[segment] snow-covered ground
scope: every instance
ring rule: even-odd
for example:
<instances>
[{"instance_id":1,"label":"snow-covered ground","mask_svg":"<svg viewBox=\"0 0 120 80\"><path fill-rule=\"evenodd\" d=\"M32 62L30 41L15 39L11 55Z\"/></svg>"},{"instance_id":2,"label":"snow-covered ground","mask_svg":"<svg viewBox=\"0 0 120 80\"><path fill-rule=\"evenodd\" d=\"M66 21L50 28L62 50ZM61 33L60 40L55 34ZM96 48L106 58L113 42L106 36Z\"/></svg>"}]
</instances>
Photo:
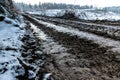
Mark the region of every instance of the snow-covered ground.
<instances>
[{"instance_id":1,"label":"snow-covered ground","mask_svg":"<svg viewBox=\"0 0 120 80\"><path fill-rule=\"evenodd\" d=\"M89 10L85 10L83 9L81 10L75 10L76 16L80 18L80 19L91 20L103 20L107 19L108 20L113 20L111 21L116 20L120 20L120 14L118 14L113 12L107 11L109 12L102 11L98 11L94 9ZM53 16L62 16L65 12L65 10L54 9L52 10L44 10L33 12L28 11L30 12L27 12L27 13L40 15Z\"/></svg>"},{"instance_id":2,"label":"snow-covered ground","mask_svg":"<svg viewBox=\"0 0 120 80\"><path fill-rule=\"evenodd\" d=\"M20 50L22 45L24 44L20 41L20 40L24 34L25 33L23 29L20 28L22 28L26 25L23 23L21 23L21 24L16 21L6 17L3 22L2 20L0 23L0 55L1 53L0 58L0 80L16 80L17 75L18 76L20 76L24 75L24 69L20 63L19 64L18 58L21 58Z\"/></svg>"},{"instance_id":3,"label":"snow-covered ground","mask_svg":"<svg viewBox=\"0 0 120 80\"><path fill-rule=\"evenodd\" d=\"M108 12L103 11L89 10L77 10L77 11L76 15L79 16L80 19L93 20L105 20L105 19L114 21L115 20L120 20L120 14L119 14L112 12L108 11Z\"/></svg>"}]
</instances>

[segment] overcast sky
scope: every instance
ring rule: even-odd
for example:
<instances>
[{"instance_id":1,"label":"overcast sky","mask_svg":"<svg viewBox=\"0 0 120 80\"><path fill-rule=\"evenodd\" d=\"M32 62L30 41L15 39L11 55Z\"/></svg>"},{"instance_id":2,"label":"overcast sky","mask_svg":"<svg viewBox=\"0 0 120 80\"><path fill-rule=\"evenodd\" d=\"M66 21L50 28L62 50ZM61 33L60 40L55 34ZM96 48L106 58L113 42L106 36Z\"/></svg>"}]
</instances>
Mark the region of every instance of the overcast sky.
<instances>
[{"instance_id":1,"label":"overcast sky","mask_svg":"<svg viewBox=\"0 0 120 80\"><path fill-rule=\"evenodd\" d=\"M49 2L62 3L72 4L85 5L91 5L100 7L111 6L120 6L120 0L13 0L16 2L23 2L29 4L29 3L34 4L38 4L39 2L43 3L44 2Z\"/></svg>"}]
</instances>

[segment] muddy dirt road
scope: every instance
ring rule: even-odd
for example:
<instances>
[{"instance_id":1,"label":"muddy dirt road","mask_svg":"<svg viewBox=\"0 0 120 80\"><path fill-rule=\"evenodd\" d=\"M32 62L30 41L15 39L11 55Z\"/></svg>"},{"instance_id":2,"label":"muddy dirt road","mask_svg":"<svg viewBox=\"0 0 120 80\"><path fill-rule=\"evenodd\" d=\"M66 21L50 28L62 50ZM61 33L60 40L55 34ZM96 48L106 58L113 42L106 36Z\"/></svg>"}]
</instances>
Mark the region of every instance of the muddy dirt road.
<instances>
[{"instance_id":1,"label":"muddy dirt road","mask_svg":"<svg viewBox=\"0 0 120 80\"><path fill-rule=\"evenodd\" d=\"M44 54L46 59L45 60L44 67L40 70L38 74L41 76L40 74L43 73L51 73L49 74L52 78L50 79L59 80L120 80L120 32L120 27L118 26L94 23L86 22L82 22L78 21L61 19L55 18L49 18L38 16L32 15L32 16L23 14L25 15L23 16L30 22L32 30L36 33L38 38L41 39L41 48Z\"/></svg>"}]
</instances>

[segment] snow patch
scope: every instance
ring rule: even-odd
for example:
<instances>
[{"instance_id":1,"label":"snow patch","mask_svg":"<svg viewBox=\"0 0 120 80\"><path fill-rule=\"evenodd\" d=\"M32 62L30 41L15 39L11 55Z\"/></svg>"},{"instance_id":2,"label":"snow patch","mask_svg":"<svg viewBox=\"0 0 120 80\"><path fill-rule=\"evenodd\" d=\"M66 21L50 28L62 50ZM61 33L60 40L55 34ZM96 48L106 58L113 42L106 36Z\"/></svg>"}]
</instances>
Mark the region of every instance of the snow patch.
<instances>
[{"instance_id":1,"label":"snow patch","mask_svg":"<svg viewBox=\"0 0 120 80\"><path fill-rule=\"evenodd\" d=\"M15 27L14 24L18 24L20 27L22 24L21 25L16 22L16 21L6 17L4 21L0 22L0 43L1 41L0 46L0 80L17 80L16 78L17 76L21 76L24 75L25 71L24 73L24 68L22 66L19 62L17 58L21 58L21 53L19 52L21 48L21 47L23 44L20 40L24 34L25 33L23 29L22 31L19 27Z\"/></svg>"}]
</instances>

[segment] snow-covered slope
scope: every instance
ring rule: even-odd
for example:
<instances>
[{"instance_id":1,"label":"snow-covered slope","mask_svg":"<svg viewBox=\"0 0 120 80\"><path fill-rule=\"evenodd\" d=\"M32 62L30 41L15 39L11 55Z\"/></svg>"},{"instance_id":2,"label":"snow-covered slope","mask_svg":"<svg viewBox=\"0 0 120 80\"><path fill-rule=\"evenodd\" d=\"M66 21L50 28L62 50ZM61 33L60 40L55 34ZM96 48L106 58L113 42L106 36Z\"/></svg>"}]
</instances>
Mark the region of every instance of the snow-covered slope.
<instances>
[{"instance_id":1,"label":"snow-covered slope","mask_svg":"<svg viewBox=\"0 0 120 80\"><path fill-rule=\"evenodd\" d=\"M25 33L24 27L26 26L22 17L18 14L16 12L13 5L12 0L0 0L0 80L17 80L17 77L20 76L24 75L25 71L23 66L20 64L20 60L22 60L21 52L20 51L22 48L23 42L22 44L21 38L22 40L23 36Z\"/></svg>"},{"instance_id":2,"label":"snow-covered slope","mask_svg":"<svg viewBox=\"0 0 120 80\"><path fill-rule=\"evenodd\" d=\"M3 22L2 20L0 23L0 80L16 80L16 77L19 76L24 75L24 70L21 64L19 63L18 58L21 58L20 50L23 43L20 40L24 34L24 30L20 29L25 26L24 23L19 24L19 23L16 22L16 21L6 17Z\"/></svg>"}]
</instances>

